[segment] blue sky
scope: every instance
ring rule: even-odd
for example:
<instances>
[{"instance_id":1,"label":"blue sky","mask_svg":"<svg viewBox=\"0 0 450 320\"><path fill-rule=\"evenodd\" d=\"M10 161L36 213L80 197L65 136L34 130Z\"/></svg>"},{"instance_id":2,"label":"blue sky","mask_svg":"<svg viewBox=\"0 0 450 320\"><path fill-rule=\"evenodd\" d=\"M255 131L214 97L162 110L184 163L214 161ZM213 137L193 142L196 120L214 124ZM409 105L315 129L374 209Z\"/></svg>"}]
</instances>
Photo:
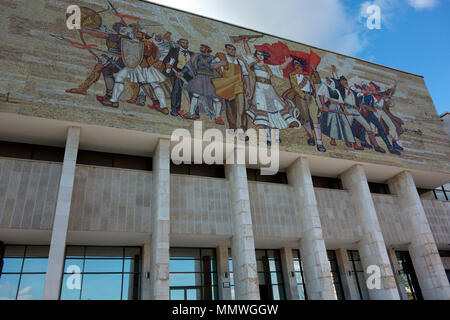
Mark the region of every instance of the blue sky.
<instances>
[{"instance_id":1,"label":"blue sky","mask_svg":"<svg viewBox=\"0 0 450 320\"><path fill-rule=\"evenodd\" d=\"M150 0L152 2L187 11L300 42L341 53L423 76L439 114L450 110L450 70L450 0L278 0L229 0L225 1L195 0L184 1L176 0ZM366 27L365 9L373 3L381 8L381 30L371 30Z\"/></svg>"}]
</instances>

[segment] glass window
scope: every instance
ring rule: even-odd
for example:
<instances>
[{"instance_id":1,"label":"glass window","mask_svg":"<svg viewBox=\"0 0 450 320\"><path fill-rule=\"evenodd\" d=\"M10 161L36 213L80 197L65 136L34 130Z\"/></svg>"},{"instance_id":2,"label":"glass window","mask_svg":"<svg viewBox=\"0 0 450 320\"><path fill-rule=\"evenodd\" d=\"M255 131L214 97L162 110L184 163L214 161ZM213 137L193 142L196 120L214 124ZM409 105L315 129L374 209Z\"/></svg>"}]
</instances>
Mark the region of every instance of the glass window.
<instances>
[{"instance_id":1,"label":"glass window","mask_svg":"<svg viewBox=\"0 0 450 320\"><path fill-rule=\"evenodd\" d=\"M302 300L307 300L306 288L305 287L304 282L304 278L303 267L299 250L293 250L293 259L297 282L297 287L299 295L299 299Z\"/></svg>"},{"instance_id":2,"label":"glass window","mask_svg":"<svg viewBox=\"0 0 450 320\"><path fill-rule=\"evenodd\" d=\"M446 197L446 195L442 189L436 189L434 192L437 200L447 200Z\"/></svg>"},{"instance_id":3,"label":"glass window","mask_svg":"<svg viewBox=\"0 0 450 320\"><path fill-rule=\"evenodd\" d=\"M235 291L234 282L233 267L232 258L231 249L228 250L229 254L229 271L230 287L232 300L235 300Z\"/></svg>"},{"instance_id":4,"label":"glass window","mask_svg":"<svg viewBox=\"0 0 450 320\"><path fill-rule=\"evenodd\" d=\"M256 250L256 256L257 268L261 300L285 300L285 294L283 278L281 268L281 263L280 254L279 250Z\"/></svg>"},{"instance_id":5,"label":"glass window","mask_svg":"<svg viewBox=\"0 0 450 320\"><path fill-rule=\"evenodd\" d=\"M357 285L358 289L358 292L360 300L370 300L370 298L367 287L363 268L360 259L359 252L355 250L349 250L347 251L351 269L352 277Z\"/></svg>"},{"instance_id":6,"label":"glass window","mask_svg":"<svg viewBox=\"0 0 450 320\"><path fill-rule=\"evenodd\" d=\"M90 258L85 260L84 265L84 272L89 273L95 273L116 272L121 273L123 268L123 259L94 259Z\"/></svg>"},{"instance_id":7,"label":"glass window","mask_svg":"<svg viewBox=\"0 0 450 320\"><path fill-rule=\"evenodd\" d=\"M41 300L43 296L45 279L46 275L44 272L40 274L22 274L21 281L20 279L20 284L17 296L17 300Z\"/></svg>"},{"instance_id":8,"label":"glass window","mask_svg":"<svg viewBox=\"0 0 450 320\"><path fill-rule=\"evenodd\" d=\"M141 254L141 249L138 247L94 247L68 246L66 250L66 255L63 282L61 290L61 300L134 300L139 299Z\"/></svg>"},{"instance_id":9,"label":"glass window","mask_svg":"<svg viewBox=\"0 0 450 320\"><path fill-rule=\"evenodd\" d=\"M84 274L83 277L81 293L81 300L121 300L122 292L122 274L109 274Z\"/></svg>"},{"instance_id":10,"label":"glass window","mask_svg":"<svg viewBox=\"0 0 450 320\"><path fill-rule=\"evenodd\" d=\"M334 289L338 300L345 300L345 299L342 287L341 282L338 266L336 256L334 250L327 250L328 258L330 265L331 272L333 280Z\"/></svg>"},{"instance_id":11,"label":"glass window","mask_svg":"<svg viewBox=\"0 0 450 320\"><path fill-rule=\"evenodd\" d=\"M3 263L2 274L5 273L20 273L22 269L23 262L23 258L3 258Z\"/></svg>"},{"instance_id":12,"label":"glass window","mask_svg":"<svg viewBox=\"0 0 450 320\"><path fill-rule=\"evenodd\" d=\"M45 277L47 269L49 246L27 246L5 245L2 261L3 265L0 275L0 300L6 299L11 300L41 300L43 296Z\"/></svg>"},{"instance_id":13,"label":"glass window","mask_svg":"<svg viewBox=\"0 0 450 320\"><path fill-rule=\"evenodd\" d=\"M20 274L3 274L3 272L0 278L0 300L15 300L17 297L17 292L19 284L20 278Z\"/></svg>"},{"instance_id":14,"label":"glass window","mask_svg":"<svg viewBox=\"0 0 450 320\"><path fill-rule=\"evenodd\" d=\"M23 268L22 267L22 272L27 273L46 273L47 266L48 262L48 258L38 258L34 259L24 259Z\"/></svg>"},{"instance_id":15,"label":"glass window","mask_svg":"<svg viewBox=\"0 0 450 320\"><path fill-rule=\"evenodd\" d=\"M5 249L3 257L17 257L21 258L24 257L25 253L25 250L26 246L19 246L13 245L11 246L5 246Z\"/></svg>"},{"instance_id":16,"label":"glass window","mask_svg":"<svg viewBox=\"0 0 450 320\"><path fill-rule=\"evenodd\" d=\"M396 253L398 262L400 267L400 274L401 278L406 290L409 300L421 300L423 299L420 288L409 253L410 252L404 251L397 251Z\"/></svg>"},{"instance_id":17,"label":"glass window","mask_svg":"<svg viewBox=\"0 0 450 320\"><path fill-rule=\"evenodd\" d=\"M217 296L217 278L215 249L185 248L170 248L170 277L169 281L170 291L170 298L174 300L214 300Z\"/></svg>"}]
</instances>

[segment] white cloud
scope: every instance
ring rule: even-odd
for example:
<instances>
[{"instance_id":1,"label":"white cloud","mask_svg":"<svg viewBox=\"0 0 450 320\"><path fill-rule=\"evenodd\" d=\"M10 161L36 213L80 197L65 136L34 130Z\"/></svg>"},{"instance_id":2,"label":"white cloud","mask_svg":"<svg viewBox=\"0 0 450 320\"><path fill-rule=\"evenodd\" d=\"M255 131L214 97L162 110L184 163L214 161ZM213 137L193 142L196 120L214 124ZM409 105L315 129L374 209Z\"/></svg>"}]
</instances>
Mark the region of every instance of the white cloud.
<instances>
[{"instance_id":1,"label":"white cloud","mask_svg":"<svg viewBox=\"0 0 450 320\"><path fill-rule=\"evenodd\" d=\"M436 0L408 0L408 2L411 6L417 10L427 9L431 9L438 5L438 1Z\"/></svg>"},{"instance_id":2,"label":"white cloud","mask_svg":"<svg viewBox=\"0 0 450 320\"><path fill-rule=\"evenodd\" d=\"M189 1L167 0L150 0L154 2L220 20L277 36L349 55L354 55L362 51L366 43L362 35L364 27L360 22L358 16L352 16L341 0L285 0L281 1L265 0L230 0L226 1L194 0Z\"/></svg>"}]
</instances>

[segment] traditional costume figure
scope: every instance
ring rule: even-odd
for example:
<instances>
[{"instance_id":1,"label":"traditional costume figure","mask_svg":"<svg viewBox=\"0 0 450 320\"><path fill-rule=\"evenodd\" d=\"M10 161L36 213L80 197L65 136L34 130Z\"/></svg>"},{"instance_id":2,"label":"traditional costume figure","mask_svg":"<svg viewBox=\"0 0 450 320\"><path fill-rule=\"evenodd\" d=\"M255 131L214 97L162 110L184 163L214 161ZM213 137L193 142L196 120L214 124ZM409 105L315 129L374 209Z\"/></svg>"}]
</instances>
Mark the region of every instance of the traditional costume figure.
<instances>
[{"instance_id":1,"label":"traditional costume figure","mask_svg":"<svg viewBox=\"0 0 450 320\"><path fill-rule=\"evenodd\" d=\"M322 142L322 133L319 120L320 115L320 111L314 98L315 94L314 84L321 84L320 76L313 65L313 67L310 73L305 71L306 60L294 56L292 64L293 64L294 70L289 73L289 80L292 87L283 93L283 98L288 99L293 102L296 107L300 112L300 116L302 117L304 126L308 136L308 144L312 146L316 145L319 152L327 152Z\"/></svg>"},{"instance_id":2,"label":"traditional costume figure","mask_svg":"<svg viewBox=\"0 0 450 320\"><path fill-rule=\"evenodd\" d=\"M157 109L159 104L161 104L158 97L154 91L152 86L148 85L144 87L138 83L131 80L130 79L129 83L133 91L132 98L127 101L129 103L136 104L140 106L145 106L147 95L153 102L152 109ZM156 58L153 53L153 59L156 59L158 61L163 61L169 52L172 47L172 42L170 39L171 33L167 32L164 37L159 34L154 33L151 37L146 35L144 39L150 40L158 48ZM171 95L170 89L166 86L160 85L164 92L164 96ZM163 64L155 62L154 65L157 66L158 71L162 71L163 68Z\"/></svg>"},{"instance_id":3,"label":"traditional costume figure","mask_svg":"<svg viewBox=\"0 0 450 320\"><path fill-rule=\"evenodd\" d=\"M266 132L267 145L272 145L271 134L271 129L286 129L300 126L300 123L292 116L292 106L281 98L278 95L273 87L271 77L276 76L283 78L283 69L293 61L291 57L286 58L284 63L280 65L268 65L266 62L270 56L267 52L256 50L253 56L247 40L244 40L244 46L246 53L245 57L256 77L256 82L251 105L247 112L254 124L263 126ZM274 131L276 142L281 143L278 130Z\"/></svg>"},{"instance_id":4,"label":"traditional costume figure","mask_svg":"<svg viewBox=\"0 0 450 320\"><path fill-rule=\"evenodd\" d=\"M166 67L165 70L165 74L171 78L173 85L171 96L171 115L176 116L183 115L183 112L181 110L181 106L183 86L185 82L193 79L187 74L182 73L182 71L193 55L193 52L188 50L189 46L189 41L185 39L180 39L178 43L181 47L171 48L168 54L165 58L163 62Z\"/></svg>"},{"instance_id":5,"label":"traditional costume figure","mask_svg":"<svg viewBox=\"0 0 450 320\"><path fill-rule=\"evenodd\" d=\"M121 95L125 89L124 82L128 78L131 82L138 83L142 87L149 85L151 86L159 102L151 106L148 106L166 115L169 113L165 99L165 95L160 85L166 79L162 73L156 68L162 66L162 62L157 59L158 55L158 47L153 42L146 39L143 33L137 33L138 40L144 42L144 53L142 62L134 70L126 67L119 72L116 77L116 82L114 86L113 95L110 100L113 105L117 105ZM151 95L150 91L147 95Z\"/></svg>"},{"instance_id":6,"label":"traditional costume figure","mask_svg":"<svg viewBox=\"0 0 450 320\"><path fill-rule=\"evenodd\" d=\"M346 116L348 113L343 106L344 102L340 92L336 89L335 82L328 78L327 78L319 89L318 94L320 101L325 112L322 112L321 118L322 132L326 135L331 138L330 144L334 146L337 145L336 140L341 140L345 142L348 147L354 146L356 142L351 129L349 121Z\"/></svg>"},{"instance_id":7,"label":"traditional costume figure","mask_svg":"<svg viewBox=\"0 0 450 320\"><path fill-rule=\"evenodd\" d=\"M125 66L121 57L121 39L130 37L124 24L120 23L116 23L111 27L116 33L107 33L89 29L82 27L80 31L88 34L94 37L106 40L106 44L109 54L104 54L98 57L98 62L86 79L80 84L78 88L67 89L66 92L68 93L86 95L89 88L98 81L101 75L103 75L106 88L106 94L102 97L98 97L99 101L109 101L112 95L115 80L113 75L125 67Z\"/></svg>"},{"instance_id":8,"label":"traditional costume figure","mask_svg":"<svg viewBox=\"0 0 450 320\"><path fill-rule=\"evenodd\" d=\"M364 117L369 124L373 124L378 131L378 133L385 143L388 149L391 154L401 155L399 151L393 148L380 122L375 114L376 111L375 104L376 99L374 97L371 93L369 88L365 83L360 86L355 84L355 88L359 91L363 98L361 104L360 103L361 109L360 114ZM383 153L385 152L383 149Z\"/></svg>"},{"instance_id":9,"label":"traditional costume figure","mask_svg":"<svg viewBox=\"0 0 450 320\"><path fill-rule=\"evenodd\" d=\"M384 122L385 127L387 127L386 133L387 133L391 136L393 148L400 151L404 150L397 142L399 138L398 131L398 127L394 123L390 115L385 112L385 99L389 99L393 95L395 91L395 87L387 91L389 95L380 92L380 87L373 82L369 82L369 90L373 95L375 99L374 104L375 110L374 114L383 125Z\"/></svg>"},{"instance_id":10,"label":"traditional costume figure","mask_svg":"<svg viewBox=\"0 0 450 320\"><path fill-rule=\"evenodd\" d=\"M353 135L361 141L362 148L355 144L355 149L360 150L365 148L370 149L374 148L378 152L384 152L377 142L374 134L370 125L361 114L360 111L358 94L355 87L351 88L345 76L339 74L335 66L332 64L333 79L335 86L343 98L344 102L344 106L349 114L347 116L351 126ZM366 135L366 131L372 145L368 143L365 137Z\"/></svg>"},{"instance_id":11,"label":"traditional costume figure","mask_svg":"<svg viewBox=\"0 0 450 320\"><path fill-rule=\"evenodd\" d=\"M210 55L212 51L208 45L200 45L200 53L194 54L183 70L183 73L188 73L193 78L188 83L185 89L192 94L191 104L189 113L184 115L185 119L194 120L198 119L198 112L201 112L209 114L210 118L215 119L216 124L225 125L221 116L222 109L222 105L220 97L216 95L215 89L211 81L212 79L220 77L220 74L216 70L225 64L222 62L214 63L215 57ZM198 108L201 104L202 108Z\"/></svg>"},{"instance_id":12,"label":"traditional costume figure","mask_svg":"<svg viewBox=\"0 0 450 320\"><path fill-rule=\"evenodd\" d=\"M245 102L240 103L238 98L243 96L244 90L246 91L246 95L250 97L250 83L248 70L244 62L240 59L236 57L236 49L232 44L227 44L225 47L227 52L226 54L222 53L217 54L217 58L212 62L217 63L224 61L226 64L218 70L221 76L220 78L211 79L215 88L217 96L225 100L226 106L226 112L229 128L233 130L241 129L245 132L238 137L243 140L248 140L248 138L245 134L248 128L248 122L247 115L245 111Z\"/></svg>"},{"instance_id":13,"label":"traditional costume figure","mask_svg":"<svg viewBox=\"0 0 450 320\"><path fill-rule=\"evenodd\" d=\"M164 35L164 37L160 34L154 34L152 37L152 41L158 48L158 60L162 61L165 59L172 47L172 44L170 40L170 36L171 34L169 32Z\"/></svg>"}]
</instances>

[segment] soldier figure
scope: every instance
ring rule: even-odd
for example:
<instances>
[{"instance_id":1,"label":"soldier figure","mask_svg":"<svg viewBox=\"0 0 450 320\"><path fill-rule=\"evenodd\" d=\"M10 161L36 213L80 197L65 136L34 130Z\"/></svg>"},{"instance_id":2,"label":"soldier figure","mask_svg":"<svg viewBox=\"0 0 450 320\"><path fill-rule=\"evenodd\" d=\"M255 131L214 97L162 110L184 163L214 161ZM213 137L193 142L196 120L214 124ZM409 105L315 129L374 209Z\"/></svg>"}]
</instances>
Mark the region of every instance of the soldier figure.
<instances>
[{"instance_id":1,"label":"soldier figure","mask_svg":"<svg viewBox=\"0 0 450 320\"><path fill-rule=\"evenodd\" d=\"M125 25L119 22L113 25L112 28L116 33L107 33L82 27L81 31L94 37L106 40L106 45L110 54L102 54L99 58L98 62L85 81L82 82L78 88L68 89L65 91L68 93L86 95L88 90L93 84L97 82L101 75L103 75L106 88L106 94L102 97L96 97L100 101L109 101L112 95L115 80L113 75L125 67L125 66L121 57L121 50L120 43L122 38L130 38L127 34Z\"/></svg>"}]
</instances>

